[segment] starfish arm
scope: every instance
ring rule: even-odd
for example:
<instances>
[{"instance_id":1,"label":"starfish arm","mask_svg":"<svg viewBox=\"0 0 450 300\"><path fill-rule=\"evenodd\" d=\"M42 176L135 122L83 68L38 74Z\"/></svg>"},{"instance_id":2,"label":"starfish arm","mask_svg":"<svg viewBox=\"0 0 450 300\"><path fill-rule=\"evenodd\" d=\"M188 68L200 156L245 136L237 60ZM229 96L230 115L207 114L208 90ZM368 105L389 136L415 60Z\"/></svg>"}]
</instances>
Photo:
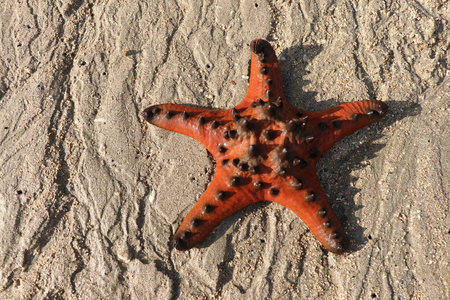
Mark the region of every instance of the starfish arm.
<instances>
[{"instance_id":1,"label":"starfish arm","mask_svg":"<svg viewBox=\"0 0 450 300\"><path fill-rule=\"evenodd\" d=\"M307 172L308 176L302 176L301 183L304 188L297 190L288 185L280 188L279 194L275 197L268 194L266 198L286 207L299 216L326 249L337 254L343 254L347 249L349 244L349 240L338 218L334 212L323 189L320 185L315 170L311 172Z\"/></svg>"},{"instance_id":2,"label":"starfish arm","mask_svg":"<svg viewBox=\"0 0 450 300\"><path fill-rule=\"evenodd\" d=\"M182 251L187 250L195 246L204 240L209 233L220 223L225 219L237 211L249 205L258 201L256 195L249 182L249 178L239 178L240 182L235 186L230 186L228 172L221 167L218 167L214 178L205 192L186 216L174 236L173 240L173 244L176 249Z\"/></svg>"},{"instance_id":3,"label":"starfish arm","mask_svg":"<svg viewBox=\"0 0 450 300\"><path fill-rule=\"evenodd\" d=\"M315 138L311 144L312 151L316 151L318 159L323 154L342 138L370 124L383 118L386 114L388 110L388 106L383 102L375 100L365 100L343 104L326 110L314 112L308 112L309 118L308 125L306 129L307 135Z\"/></svg>"},{"instance_id":4,"label":"starfish arm","mask_svg":"<svg viewBox=\"0 0 450 300\"><path fill-rule=\"evenodd\" d=\"M278 63L277 57L275 52L271 45L266 40L258 39L251 42L250 46L251 52L251 60L249 84L248 90L246 96L236 108L238 110L249 106L252 104L262 100L266 102L276 103L277 106L284 105L285 107L294 108L286 99L284 93L281 72Z\"/></svg>"},{"instance_id":5,"label":"starfish arm","mask_svg":"<svg viewBox=\"0 0 450 300\"><path fill-rule=\"evenodd\" d=\"M223 125L227 122L226 117L231 115L229 111L217 110L210 110L182 105L172 104L164 104L147 107L142 113L142 115L147 122L156 126L183 134L193 138L202 143L215 157L219 151L217 149L218 145L217 140L220 140L224 130Z\"/></svg>"}]
</instances>

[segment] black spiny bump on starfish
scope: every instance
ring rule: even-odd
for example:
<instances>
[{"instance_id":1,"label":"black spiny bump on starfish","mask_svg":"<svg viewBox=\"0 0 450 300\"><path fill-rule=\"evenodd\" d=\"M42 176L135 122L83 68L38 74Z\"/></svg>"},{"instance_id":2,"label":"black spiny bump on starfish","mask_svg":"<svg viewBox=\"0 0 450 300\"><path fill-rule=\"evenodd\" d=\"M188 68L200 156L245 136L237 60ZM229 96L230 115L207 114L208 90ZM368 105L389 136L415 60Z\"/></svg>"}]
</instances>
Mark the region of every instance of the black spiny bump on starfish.
<instances>
[{"instance_id":1,"label":"black spiny bump on starfish","mask_svg":"<svg viewBox=\"0 0 450 300\"><path fill-rule=\"evenodd\" d=\"M281 176L285 176L287 174L288 170L286 167L281 167L279 171L278 170L278 175Z\"/></svg>"},{"instance_id":2,"label":"black spiny bump on starfish","mask_svg":"<svg viewBox=\"0 0 450 300\"><path fill-rule=\"evenodd\" d=\"M186 241L180 238L175 238L173 242L174 249L175 248L179 250L186 250L188 249L188 245Z\"/></svg>"},{"instance_id":3,"label":"black spiny bump on starfish","mask_svg":"<svg viewBox=\"0 0 450 300\"><path fill-rule=\"evenodd\" d=\"M309 116L307 115L303 116L303 115L297 119L299 120L297 121L303 122L307 122L309 118Z\"/></svg>"},{"instance_id":4,"label":"black spiny bump on starfish","mask_svg":"<svg viewBox=\"0 0 450 300\"><path fill-rule=\"evenodd\" d=\"M233 118L237 123L240 119L241 121L242 116L238 115L239 114L235 114L234 113Z\"/></svg>"},{"instance_id":5,"label":"black spiny bump on starfish","mask_svg":"<svg viewBox=\"0 0 450 300\"><path fill-rule=\"evenodd\" d=\"M245 119L240 123L240 129L244 132L248 132L253 131L254 128L253 123Z\"/></svg>"},{"instance_id":6,"label":"black spiny bump on starfish","mask_svg":"<svg viewBox=\"0 0 450 300\"><path fill-rule=\"evenodd\" d=\"M296 190L298 190L302 189L302 183L299 179L295 178L293 178L291 182L291 187Z\"/></svg>"},{"instance_id":7,"label":"black spiny bump on starfish","mask_svg":"<svg viewBox=\"0 0 450 300\"><path fill-rule=\"evenodd\" d=\"M355 113L350 114L350 120L354 121L352 122L357 122L359 119L359 115Z\"/></svg>"},{"instance_id":8,"label":"black spiny bump on starfish","mask_svg":"<svg viewBox=\"0 0 450 300\"><path fill-rule=\"evenodd\" d=\"M238 112L236 108L232 108L231 113L231 114L235 115L239 113Z\"/></svg>"},{"instance_id":9,"label":"black spiny bump on starfish","mask_svg":"<svg viewBox=\"0 0 450 300\"><path fill-rule=\"evenodd\" d=\"M198 125L204 125L206 123L206 119L202 116L199 117L197 123L198 121Z\"/></svg>"},{"instance_id":10,"label":"black spiny bump on starfish","mask_svg":"<svg viewBox=\"0 0 450 300\"><path fill-rule=\"evenodd\" d=\"M289 154L289 152L287 148L285 147L283 147L280 152L279 154L279 158L282 160L286 160Z\"/></svg>"},{"instance_id":11,"label":"black spiny bump on starfish","mask_svg":"<svg viewBox=\"0 0 450 300\"><path fill-rule=\"evenodd\" d=\"M263 67L260 69L260 73L263 75L267 75L268 73L268 68L267 67Z\"/></svg>"},{"instance_id":12,"label":"black spiny bump on starfish","mask_svg":"<svg viewBox=\"0 0 450 300\"><path fill-rule=\"evenodd\" d=\"M300 118L299 117L298 121L300 125L300 129L303 130L305 128L306 128L308 121L309 117L308 116L304 116Z\"/></svg>"},{"instance_id":13,"label":"black spiny bump on starfish","mask_svg":"<svg viewBox=\"0 0 450 300\"><path fill-rule=\"evenodd\" d=\"M249 164L247 163L240 163L242 164L238 164L240 165L238 166L241 171L248 171L249 169Z\"/></svg>"},{"instance_id":14,"label":"black spiny bump on starfish","mask_svg":"<svg viewBox=\"0 0 450 300\"><path fill-rule=\"evenodd\" d=\"M267 86L271 86L273 84L273 80L271 78L267 78L265 81L265 83Z\"/></svg>"},{"instance_id":15,"label":"black spiny bump on starfish","mask_svg":"<svg viewBox=\"0 0 450 300\"><path fill-rule=\"evenodd\" d=\"M240 177L232 177L230 180L230 186L235 187L239 187L237 186L241 185L242 181Z\"/></svg>"},{"instance_id":16,"label":"black spiny bump on starfish","mask_svg":"<svg viewBox=\"0 0 450 300\"><path fill-rule=\"evenodd\" d=\"M147 110L144 110L141 115L142 115L142 117L146 119L150 120L156 115L152 112L154 111Z\"/></svg>"},{"instance_id":17,"label":"black spiny bump on starfish","mask_svg":"<svg viewBox=\"0 0 450 300\"><path fill-rule=\"evenodd\" d=\"M224 145L218 145L218 151L223 154L224 153L228 150Z\"/></svg>"},{"instance_id":18,"label":"black spiny bump on starfish","mask_svg":"<svg viewBox=\"0 0 450 300\"><path fill-rule=\"evenodd\" d=\"M185 110L182 114L182 118L183 120L187 120L190 116L191 115L187 112Z\"/></svg>"},{"instance_id":19,"label":"black spiny bump on starfish","mask_svg":"<svg viewBox=\"0 0 450 300\"><path fill-rule=\"evenodd\" d=\"M322 224L327 228L329 228L333 227L333 225L331 221L327 221Z\"/></svg>"},{"instance_id":20,"label":"black spiny bump on starfish","mask_svg":"<svg viewBox=\"0 0 450 300\"><path fill-rule=\"evenodd\" d=\"M332 122L333 127L337 129L341 129L342 128L342 124L341 121L337 120L336 120Z\"/></svg>"},{"instance_id":21,"label":"black spiny bump on starfish","mask_svg":"<svg viewBox=\"0 0 450 300\"><path fill-rule=\"evenodd\" d=\"M195 227L200 227L204 222L204 220L196 218L192 220L191 225L192 227L197 228Z\"/></svg>"},{"instance_id":22,"label":"black spiny bump on starfish","mask_svg":"<svg viewBox=\"0 0 450 300\"><path fill-rule=\"evenodd\" d=\"M323 131L327 129L328 127L326 123L325 122L321 122L318 124L318 128Z\"/></svg>"},{"instance_id":23,"label":"black spiny bump on starfish","mask_svg":"<svg viewBox=\"0 0 450 300\"><path fill-rule=\"evenodd\" d=\"M217 207L209 204L207 204L203 206L202 212L205 214L209 214L213 212L215 209Z\"/></svg>"},{"instance_id":24,"label":"black spiny bump on starfish","mask_svg":"<svg viewBox=\"0 0 450 300\"><path fill-rule=\"evenodd\" d=\"M276 137L276 132L272 130L265 130L263 133L264 140L265 138L267 141L271 141L275 139Z\"/></svg>"},{"instance_id":25,"label":"black spiny bump on starfish","mask_svg":"<svg viewBox=\"0 0 450 300\"><path fill-rule=\"evenodd\" d=\"M267 91L266 89L265 95L267 99L267 100L271 100L272 99L274 95L272 91L269 89Z\"/></svg>"},{"instance_id":26,"label":"black spiny bump on starfish","mask_svg":"<svg viewBox=\"0 0 450 300\"><path fill-rule=\"evenodd\" d=\"M308 202L314 202L315 200L315 193L312 191L308 192L307 192L305 196L305 200Z\"/></svg>"},{"instance_id":27,"label":"black spiny bump on starfish","mask_svg":"<svg viewBox=\"0 0 450 300\"><path fill-rule=\"evenodd\" d=\"M315 149L311 150L310 154L311 158L315 158L319 156L320 153L318 149L317 148L313 148Z\"/></svg>"},{"instance_id":28,"label":"black spiny bump on starfish","mask_svg":"<svg viewBox=\"0 0 450 300\"><path fill-rule=\"evenodd\" d=\"M240 159L238 158L236 158L232 160L232 164L237 167L239 165L240 161Z\"/></svg>"},{"instance_id":29,"label":"black spiny bump on starfish","mask_svg":"<svg viewBox=\"0 0 450 300\"><path fill-rule=\"evenodd\" d=\"M278 188L274 187L273 186L270 190L270 194L273 196L277 196L279 194L280 190Z\"/></svg>"},{"instance_id":30,"label":"black spiny bump on starfish","mask_svg":"<svg viewBox=\"0 0 450 300\"><path fill-rule=\"evenodd\" d=\"M261 150L259 146L260 145L253 144L255 145L250 145L248 149L248 153L250 157L255 157L261 154Z\"/></svg>"},{"instance_id":31,"label":"black spiny bump on starfish","mask_svg":"<svg viewBox=\"0 0 450 300\"><path fill-rule=\"evenodd\" d=\"M225 131L224 133L223 131L223 137L228 140L230 139L229 131Z\"/></svg>"},{"instance_id":32,"label":"black spiny bump on starfish","mask_svg":"<svg viewBox=\"0 0 450 300\"><path fill-rule=\"evenodd\" d=\"M229 133L230 138L232 139L236 139L237 137L237 130L230 130Z\"/></svg>"},{"instance_id":33,"label":"black spiny bump on starfish","mask_svg":"<svg viewBox=\"0 0 450 300\"><path fill-rule=\"evenodd\" d=\"M305 142L307 143L311 143L314 139L314 137L313 136L309 136L305 138Z\"/></svg>"},{"instance_id":34,"label":"black spiny bump on starfish","mask_svg":"<svg viewBox=\"0 0 450 300\"><path fill-rule=\"evenodd\" d=\"M217 129L220 125L221 124L217 121L215 120L213 121L212 121L210 126L211 126L212 129Z\"/></svg>"},{"instance_id":35,"label":"black spiny bump on starfish","mask_svg":"<svg viewBox=\"0 0 450 300\"><path fill-rule=\"evenodd\" d=\"M327 215L327 210L324 208L320 209L318 212L318 216L322 218L326 217Z\"/></svg>"},{"instance_id":36,"label":"black spiny bump on starfish","mask_svg":"<svg viewBox=\"0 0 450 300\"><path fill-rule=\"evenodd\" d=\"M290 120L286 125L285 127L288 132L291 132L297 129L297 122L293 120Z\"/></svg>"},{"instance_id":37,"label":"black spiny bump on starfish","mask_svg":"<svg viewBox=\"0 0 450 300\"><path fill-rule=\"evenodd\" d=\"M275 99L275 104L278 108L282 108L283 107L283 103L281 97L278 97L276 101Z\"/></svg>"},{"instance_id":38,"label":"black spiny bump on starfish","mask_svg":"<svg viewBox=\"0 0 450 300\"><path fill-rule=\"evenodd\" d=\"M277 113L276 108L277 108L273 103L269 103L268 105L263 108L263 112L266 116L270 117L274 117L276 114Z\"/></svg>"},{"instance_id":39,"label":"black spiny bump on starfish","mask_svg":"<svg viewBox=\"0 0 450 300\"><path fill-rule=\"evenodd\" d=\"M307 162L297 157L294 157L292 161L292 166L294 167L298 167L296 166L302 167L302 168L307 166Z\"/></svg>"},{"instance_id":40,"label":"black spiny bump on starfish","mask_svg":"<svg viewBox=\"0 0 450 300\"><path fill-rule=\"evenodd\" d=\"M331 238L335 239L339 239L341 236L340 232L336 231L333 231L330 236Z\"/></svg>"},{"instance_id":41,"label":"black spiny bump on starfish","mask_svg":"<svg viewBox=\"0 0 450 300\"><path fill-rule=\"evenodd\" d=\"M218 191L216 194L216 200L223 201L229 198L229 194L225 191Z\"/></svg>"},{"instance_id":42,"label":"black spiny bump on starfish","mask_svg":"<svg viewBox=\"0 0 450 300\"><path fill-rule=\"evenodd\" d=\"M229 161L229 159L223 159L222 162L222 166L227 166Z\"/></svg>"},{"instance_id":43,"label":"black spiny bump on starfish","mask_svg":"<svg viewBox=\"0 0 450 300\"><path fill-rule=\"evenodd\" d=\"M157 107L153 109L153 112L156 116L157 115L163 110L161 108Z\"/></svg>"},{"instance_id":44,"label":"black spiny bump on starfish","mask_svg":"<svg viewBox=\"0 0 450 300\"><path fill-rule=\"evenodd\" d=\"M367 115L370 117L377 117L381 114L376 110L370 109L372 110L368 110Z\"/></svg>"},{"instance_id":45,"label":"black spiny bump on starfish","mask_svg":"<svg viewBox=\"0 0 450 300\"><path fill-rule=\"evenodd\" d=\"M256 190L260 190L263 186L263 182L261 181L255 181L253 185Z\"/></svg>"},{"instance_id":46,"label":"black spiny bump on starfish","mask_svg":"<svg viewBox=\"0 0 450 300\"><path fill-rule=\"evenodd\" d=\"M191 233L193 232L188 231L184 231L180 236L180 238L184 240L187 239L191 238L193 234Z\"/></svg>"},{"instance_id":47,"label":"black spiny bump on starfish","mask_svg":"<svg viewBox=\"0 0 450 300\"><path fill-rule=\"evenodd\" d=\"M165 118L170 119L177 113L171 110L168 110L165 115Z\"/></svg>"},{"instance_id":48,"label":"black spiny bump on starfish","mask_svg":"<svg viewBox=\"0 0 450 300\"><path fill-rule=\"evenodd\" d=\"M171 110L168 110L166 113L166 118L168 119L172 119L172 117L179 113L179 112Z\"/></svg>"},{"instance_id":49,"label":"black spiny bump on starfish","mask_svg":"<svg viewBox=\"0 0 450 300\"><path fill-rule=\"evenodd\" d=\"M252 167L251 165L249 169L250 173L254 174L258 174L260 170L260 166L258 165L253 165Z\"/></svg>"}]
</instances>

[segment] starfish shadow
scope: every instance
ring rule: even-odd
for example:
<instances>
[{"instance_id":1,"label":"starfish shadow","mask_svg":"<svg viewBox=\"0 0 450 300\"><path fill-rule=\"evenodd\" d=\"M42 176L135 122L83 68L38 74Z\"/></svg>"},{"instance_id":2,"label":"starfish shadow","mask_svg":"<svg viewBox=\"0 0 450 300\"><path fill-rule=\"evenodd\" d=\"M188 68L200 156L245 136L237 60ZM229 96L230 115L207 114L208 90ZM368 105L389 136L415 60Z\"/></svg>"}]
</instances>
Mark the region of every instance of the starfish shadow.
<instances>
[{"instance_id":1,"label":"starfish shadow","mask_svg":"<svg viewBox=\"0 0 450 300\"><path fill-rule=\"evenodd\" d=\"M200 243L197 247L200 248L206 248L210 246L226 233L229 229L231 227L236 224L238 220L244 217L247 217L254 214L262 208L266 207L273 203L269 201L261 201L263 202L258 202L250 205L238 211L223 221L206 237L204 241ZM227 252L232 252L234 257L234 249L232 245L227 243ZM231 254L227 254L228 257Z\"/></svg>"}]
</instances>

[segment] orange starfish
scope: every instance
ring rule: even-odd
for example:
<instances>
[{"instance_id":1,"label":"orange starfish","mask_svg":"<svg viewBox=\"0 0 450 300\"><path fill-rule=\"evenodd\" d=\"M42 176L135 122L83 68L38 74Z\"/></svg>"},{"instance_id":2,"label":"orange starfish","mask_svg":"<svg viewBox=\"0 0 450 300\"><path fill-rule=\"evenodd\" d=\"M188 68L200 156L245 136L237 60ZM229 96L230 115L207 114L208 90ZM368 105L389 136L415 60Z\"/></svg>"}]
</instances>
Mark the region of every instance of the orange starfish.
<instances>
[{"instance_id":1,"label":"orange starfish","mask_svg":"<svg viewBox=\"0 0 450 300\"><path fill-rule=\"evenodd\" d=\"M349 240L332 208L318 180L316 173L316 164L319 158L340 139L373 122L381 119L389 108L381 101L370 100L348 103L321 111L311 111L299 110L286 101L283 89L282 80L275 51L267 41L259 39L251 42L251 70L249 86L247 94L240 104L229 110L210 110L174 104L155 105L145 109L142 114L146 121L154 125L190 136L203 144L217 161L215 176L205 192L185 218L174 237L173 244L177 250L188 250L202 241L221 221L242 208L259 201L273 201L290 209L302 219L326 249L340 255L348 248Z\"/></svg>"}]
</instances>

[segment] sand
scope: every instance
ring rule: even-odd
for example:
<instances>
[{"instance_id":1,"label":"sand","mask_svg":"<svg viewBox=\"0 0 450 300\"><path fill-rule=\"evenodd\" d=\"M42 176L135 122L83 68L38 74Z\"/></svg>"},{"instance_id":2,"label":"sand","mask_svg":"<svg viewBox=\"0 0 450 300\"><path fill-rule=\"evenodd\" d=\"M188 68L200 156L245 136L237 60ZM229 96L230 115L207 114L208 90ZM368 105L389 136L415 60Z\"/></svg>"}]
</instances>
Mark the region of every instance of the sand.
<instances>
[{"instance_id":1,"label":"sand","mask_svg":"<svg viewBox=\"0 0 450 300\"><path fill-rule=\"evenodd\" d=\"M449 253L450 143L450 17L449 1L262 1L56 1L4 1L0 11L0 299L445 299L450 297ZM262 203L246 208L224 221L199 247L184 253L171 249L169 242L181 221L214 176L214 160L200 144L187 137L145 124L139 113L147 106L159 103L181 103L225 110L241 102L248 85L249 42L256 38L268 38L278 53L287 99L300 109L317 110L348 102L366 99L386 100L391 110L386 118L342 140L321 159L318 169L320 180L351 239L351 252L343 256L327 253L297 216L275 203Z\"/></svg>"}]
</instances>

